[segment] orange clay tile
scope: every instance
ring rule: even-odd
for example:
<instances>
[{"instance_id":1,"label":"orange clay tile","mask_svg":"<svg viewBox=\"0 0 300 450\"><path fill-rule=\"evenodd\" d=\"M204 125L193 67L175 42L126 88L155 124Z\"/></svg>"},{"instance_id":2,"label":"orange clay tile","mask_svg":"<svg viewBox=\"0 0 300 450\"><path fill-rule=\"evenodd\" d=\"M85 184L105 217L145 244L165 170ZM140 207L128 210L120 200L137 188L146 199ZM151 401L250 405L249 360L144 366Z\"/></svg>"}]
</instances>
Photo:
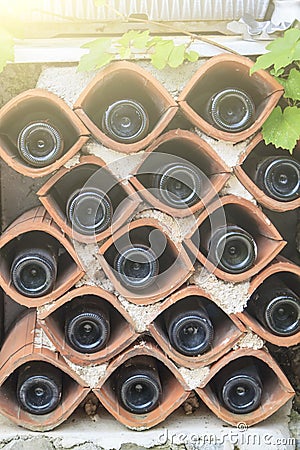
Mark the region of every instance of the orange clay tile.
<instances>
[{"instance_id":1,"label":"orange clay tile","mask_svg":"<svg viewBox=\"0 0 300 450\"><path fill-rule=\"evenodd\" d=\"M83 380L74 372L69 367L58 353L53 351L46 347L41 346L35 342L36 324L36 313L31 311L19 319L15 324L5 341L0 353L0 412L18 425L36 431L44 431L52 429L66 420L85 398L90 389L84 385ZM12 386L13 379L12 375L21 365L33 361L41 361L49 363L61 370L66 375L63 384L63 389L62 400L59 406L52 412L44 415L33 415L21 409L18 404L15 393L15 389Z\"/></svg>"},{"instance_id":2,"label":"orange clay tile","mask_svg":"<svg viewBox=\"0 0 300 450\"><path fill-rule=\"evenodd\" d=\"M235 282L240 282L248 279L260 271L269 263L274 259L286 244L275 227L257 206L253 203L243 198L232 195L226 195L208 206L200 215L197 220L194 229L186 238L185 242L188 248L192 253L207 269L218 277L226 281ZM242 273L233 274L225 272L210 262L192 240L192 236L199 230L201 235L201 227L206 219L213 220L212 215L229 205L233 205L240 216L244 213L249 220L249 224L254 222L257 228L257 232L254 237L257 245L257 256L255 264L249 269Z\"/></svg>"},{"instance_id":3,"label":"orange clay tile","mask_svg":"<svg viewBox=\"0 0 300 450\"><path fill-rule=\"evenodd\" d=\"M141 201L135 191L129 183L117 179L110 171L103 160L95 156L81 156L79 163L69 168L63 167L42 186L38 193L40 200L50 215L64 232L72 239L86 243L90 243L104 239L111 235L113 231L117 230L134 212ZM69 223L66 216L65 209L60 206L54 193L57 184L60 186L60 196L64 194L63 182L67 175L70 179L72 172L75 184L76 182L76 174L80 169L89 166L94 169L94 173L102 169L108 174L111 179L111 186L118 184L124 193L125 198L121 203L120 207L117 206L117 211L113 218L113 224L103 231L95 235L91 236L82 234L73 229ZM69 200L65 198L65 203Z\"/></svg>"},{"instance_id":4,"label":"orange clay tile","mask_svg":"<svg viewBox=\"0 0 300 450\"><path fill-rule=\"evenodd\" d=\"M249 426L256 424L266 419L274 413L289 400L295 395L292 387L284 374L276 362L268 352L264 350L258 350L242 348L233 351L225 355L222 359L218 361L210 368L210 372L208 377L203 383L202 387L195 389L202 400L219 418L236 427L241 422ZM248 356L255 358L262 361L271 371L272 377L267 378L263 387L262 400L261 405L253 412L245 414L235 414L227 410L220 402L216 394L211 387L210 382L219 371L228 364L235 359ZM265 375L262 372L262 377Z\"/></svg>"},{"instance_id":5,"label":"orange clay tile","mask_svg":"<svg viewBox=\"0 0 300 450\"><path fill-rule=\"evenodd\" d=\"M259 203L270 210L282 212L295 209L300 207L300 197L291 201L287 202L282 202L272 198L263 192L253 180L246 172L243 167L243 164L248 157L254 149L258 146L263 143L263 138L261 133L260 133L251 141L246 150L241 156L237 166L234 169L235 174L239 180L245 187L255 198ZM296 159L300 160L300 144L294 149L293 155ZM276 148L273 156L276 156Z\"/></svg>"},{"instance_id":6,"label":"orange clay tile","mask_svg":"<svg viewBox=\"0 0 300 450\"><path fill-rule=\"evenodd\" d=\"M293 335L289 336L278 336L269 331L262 325L251 315L245 309L243 312L235 314L248 327L265 340L275 345L289 347L300 343L300 331ZM253 294L258 287L269 277L277 273L280 275L287 273L291 274L300 279L300 268L298 265L294 264L282 257L278 257L275 261L266 268L251 280L249 291L249 297Z\"/></svg>"},{"instance_id":7,"label":"orange clay tile","mask_svg":"<svg viewBox=\"0 0 300 450\"><path fill-rule=\"evenodd\" d=\"M109 65L96 76L81 94L74 105L75 112L87 127L95 138L109 148L125 153L129 153L136 152L148 146L165 129L177 112L178 106L166 89L148 72L134 63L124 61L120 61ZM117 142L104 133L101 127L101 118L104 111L111 103L117 100L124 99L124 96L141 101L149 111L150 127L148 134L141 140L131 144ZM96 112L94 111L97 105Z\"/></svg>"},{"instance_id":8,"label":"orange clay tile","mask_svg":"<svg viewBox=\"0 0 300 450\"><path fill-rule=\"evenodd\" d=\"M87 129L65 102L54 94L42 89L32 89L22 93L15 97L0 109L0 155L7 164L15 170L24 175L33 178L41 177L49 174L63 165L82 148L89 138L89 133ZM16 144L18 134L27 123L36 120L45 120L50 121L59 128L64 142L64 150L62 156L51 164L45 167L32 167L26 164L18 155Z\"/></svg>"},{"instance_id":9,"label":"orange clay tile","mask_svg":"<svg viewBox=\"0 0 300 450\"><path fill-rule=\"evenodd\" d=\"M195 126L200 128L206 134L216 139L234 142L239 142L245 140L257 131L261 127L276 105L283 93L283 87L269 74L261 69L250 76L249 71L254 64L251 60L243 56L224 53L211 58L199 68L187 84L179 96L178 102L184 114ZM208 94L208 88L212 89L212 79L216 84L219 77L222 87L243 87L245 91L253 92L254 101L256 108L256 114L254 123L246 129L240 132L232 133L218 129L209 123L196 111L197 107L196 101L198 97L197 92L203 95ZM226 73L230 74L230 80L226 86L224 86L224 78ZM204 109L206 105L202 105Z\"/></svg>"},{"instance_id":10,"label":"orange clay tile","mask_svg":"<svg viewBox=\"0 0 300 450\"><path fill-rule=\"evenodd\" d=\"M4 304L5 298L4 292L2 288L0 288L0 350L1 348L4 336L5 314L5 308Z\"/></svg>"},{"instance_id":11,"label":"orange clay tile","mask_svg":"<svg viewBox=\"0 0 300 450\"><path fill-rule=\"evenodd\" d=\"M139 166L134 177L130 178L131 183L139 192L142 197L155 208L159 209L173 216L181 217L185 217L189 214L193 214L205 206L222 188L230 176L230 170L223 161L208 143L207 143L197 135L189 131L178 129L165 133L152 143L146 150L145 158ZM155 154L168 153L189 161L197 167L206 175L207 183L203 197L196 203L189 207L181 209L170 206L165 203L147 189L147 188L139 178L139 175L148 173L147 166Z\"/></svg>"},{"instance_id":12,"label":"orange clay tile","mask_svg":"<svg viewBox=\"0 0 300 450\"><path fill-rule=\"evenodd\" d=\"M22 305L29 307L36 307L52 301L62 295L72 287L84 274L84 270L72 244L55 223L42 206L39 206L28 211L23 214L17 219L5 230L0 239L0 254L6 251L13 243L15 239L24 234L31 232L43 232L55 238L58 242L67 252L69 263L58 276L56 286L54 290L48 294L37 298L30 298L25 296L18 292L10 281L10 269L7 263L3 257L1 258L0 269L0 284L8 296Z\"/></svg>"},{"instance_id":13,"label":"orange clay tile","mask_svg":"<svg viewBox=\"0 0 300 450\"><path fill-rule=\"evenodd\" d=\"M143 218L131 222L120 229L101 246L99 250L100 256L99 256L101 265L106 275L112 282L117 291L128 300L136 304L140 304L147 305L162 299L168 295L183 284L189 277L193 273L194 269L189 257L181 244L172 241L168 234L171 230L166 230L159 222L151 218ZM146 227L152 230L159 230L165 237L167 243L165 253L167 250L174 260L172 266L162 274L158 274L154 282L150 285L144 288L141 293L132 291L123 286L119 280L107 258L110 250L114 248L114 243L118 244L118 240L141 227Z\"/></svg>"},{"instance_id":14,"label":"orange clay tile","mask_svg":"<svg viewBox=\"0 0 300 450\"><path fill-rule=\"evenodd\" d=\"M138 342L129 348L110 363L105 376L98 387L93 390L103 405L119 422L128 427L136 430L150 428L160 423L181 405L185 401L189 394L188 387L176 367L164 354L157 345L148 340ZM164 378L161 377L162 389L162 397L161 402L157 408L150 412L145 414L135 414L128 411L119 403L111 382L115 371L124 363L130 359L137 356L146 356L151 357L158 361L164 369Z\"/></svg>"},{"instance_id":15,"label":"orange clay tile","mask_svg":"<svg viewBox=\"0 0 300 450\"><path fill-rule=\"evenodd\" d=\"M50 340L61 354L63 356L67 358L75 364L80 365L100 364L112 358L122 351L137 338L132 321L129 315L114 295L100 288L92 286L84 286L70 291L51 305L48 309L38 315L38 323L45 332ZM65 339L63 316L58 316L60 308L77 298L91 295L99 298L99 307L109 303L111 310L110 314L111 326L111 335L107 345L104 349L94 353L86 354L81 353L72 348Z\"/></svg>"},{"instance_id":16,"label":"orange clay tile","mask_svg":"<svg viewBox=\"0 0 300 450\"><path fill-rule=\"evenodd\" d=\"M243 333L244 328L240 321L232 314L228 316L223 312L223 316L216 325L214 331L214 339L210 350L203 354L198 356L191 356L183 355L171 346L167 334L159 321L160 315L170 307L177 302L192 296L203 297L208 301L213 302L212 298L202 289L195 286L191 285L182 288L173 294L161 305L160 310L153 322L149 325L148 329L153 337L167 355L176 363L181 366L185 366L189 368L194 368L206 366L218 359L231 349L235 343L239 340ZM213 323L213 317L210 317Z\"/></svg>"}]
</instances>

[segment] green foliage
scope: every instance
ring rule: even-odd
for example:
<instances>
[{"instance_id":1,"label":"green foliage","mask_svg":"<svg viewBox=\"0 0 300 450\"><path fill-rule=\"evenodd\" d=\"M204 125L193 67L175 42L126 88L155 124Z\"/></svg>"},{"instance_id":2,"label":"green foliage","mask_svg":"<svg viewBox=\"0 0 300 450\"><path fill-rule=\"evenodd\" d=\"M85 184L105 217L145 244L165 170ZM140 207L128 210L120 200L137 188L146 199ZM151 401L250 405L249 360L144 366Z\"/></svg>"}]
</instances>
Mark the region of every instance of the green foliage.
<instances>
[{"instance_id":1,"label":"green foliage","mask_svg":"<svg viewBox=\"0 0 300 450\"><path fill-rule=\"evenodd\" d=\"M146 46L149 39L149 30L143 31L145 32L130 30L132 31L127 32L117 41L117 45L119 50L120 57L124 59L130 58L134 49L144 49Z\"/></svg>"},{"instance_id":2,"label":"green foliage","mask_svg":"<svg viewBox=\"0 0 300 450\"><path fill-rule=\"evenodd\" d=\"M199 57L198 53L189 49L191 43L176 45L174 41L169 39L165 39L159 36L151 37L149 30L143 31L130 30L121 36L121 38L113 40L112 38L100 38L88 43L83 46L83 48L89 48L89 53L83 56L80 61L78 68L79 71L88 71L100 68L106 64L119 57L123 59L129 59L136 50L143 50L149 53L152 65L160 70L168 66L172 68L176 68L183 64L185 60L193 62L197 61Z\"/></svg>"},{"instance_id":3,"label":"green foliage","mask_svg":"<svg viewBox=\"0 0 300 450\"><path fill-rule=\"evenodd\" d=\"M300 109L296 106L288 106L282 111L281 107L277 106L272 112L268 119L264 124L262 128L264 140L268 144L272 143L276 148L280 147L284 149L288 149L291 154L300 135Z\"/></svg>"},{"instance_id":4,"label":"green foliage","mask_svg":"<svg viewBox=\"0 0 300 450\"><path fill-rule=\"evenodd\" d=\"M14 41L12 35L9 33L4 29L0 27L0 46L1 50L0 55L0 73L2 72L8 61L14 61Z\"/></svg>"},{"instance_id":5,"label":"green foliage","mask_svg":"<svg viewBox=\"0 0 300 450\"><path fill-rule=\"evenodd\" d=\"M199 54L196 52L192 50L188 51L186 51L185 54L185 59L191 62L196 62L199 58Z\"/></svg>"},{"instance_id":6,"label":"green foliage","mask_svg":"<svg viewBox=\"0 0 300 450\"><path fill-rule=\"evenodd\" d=\"M89 53L81 57L78 67L78 71L89 71L97 69L111 62L114 57L112 53L109 52L111 45L111 38L99 38L95 40L87 43L83 45L83 48L89 48Z\"/></svg>"},{"instance_id":7,"label":"green foliage","mask_svg":"<svg viewBox=\"0 0 300 450\"><path fill-rule=\"evenodd\" d=\"M162 70L167 64L172 51L174 48L174 42L171 40L165 40L161 39L161 40L156 41L155 40L151 46L153 50L153 52L151 56L151 64L158 69Z\"/></svg>"},{"instance_id":8,"label":"green foliage","mask_svg":"<svg viewBox=\"0 0 300 450\"><path fill-rule=\"evenodd\" d=\"M276 39L267 45L266 49L271 51L258 57L255 63L250 72L252 73L260 69L266 69L272 66L275 68L273 73L276 77L283 73L281 69L286 67L294 61L300 60L300 29L293 28L286 31L283 36Z\"/></svg>"},{"instance_id":9,"label":"green foliage","mask_svg":"<svg viewBox=\"0 0 300 450\"><path fill-rule=\"evenodd\" d=\"M283 96L286 100L287 105L283 111L279 105L275 108L262 127L262 131L264 139L267 144L272 143L276 148L280 147L288 150L292 153L298 139L300 139L300 111L299 107L300 97L300 73L299 69L300 53L300 29L293 28L286 31L283 36L276 39L265 48L270 52L258 57L250 72L253 73L257 70L262 69L269 69L270 72L284 88L284 94Z\"/></svg>"},{"instance_id":10,"label":"green foliage","mask_svg":"<svg viewBox=\"0 0 300 450\"><path fill-rule=\"evenodd\" d=\"M285 98L288 98L296 101L300 101L300 72L297 68L292 68L288 75L287 79L282 78L278 78L278 80L283 86L285 90L284 95Z\"/></svg>"}]
</instances>

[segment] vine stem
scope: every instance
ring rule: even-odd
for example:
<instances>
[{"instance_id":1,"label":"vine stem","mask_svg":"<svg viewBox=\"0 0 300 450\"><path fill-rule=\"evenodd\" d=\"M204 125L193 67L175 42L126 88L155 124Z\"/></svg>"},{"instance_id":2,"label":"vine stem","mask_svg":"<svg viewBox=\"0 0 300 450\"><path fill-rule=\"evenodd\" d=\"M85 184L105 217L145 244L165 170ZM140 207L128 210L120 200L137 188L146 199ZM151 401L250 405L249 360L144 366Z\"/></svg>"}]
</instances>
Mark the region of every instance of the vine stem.
<instances>
[{"instance_id":1,"label":"vine stem","mask_svg":"<svg viewBox=\"0 0 300 450\"><path fill-rule=\"evenodd\" d=\"M229 52L233 54L240 55L240 53L224 45L202 36L197 35L197 34L182 30L178 28L171 25L167 25L167 24L151 20L142 19L138 18L130 18L130 21L138 23L152 24L169 30L190 37L193 41L198 40L219 48L225 51ZM128 18L126 21L129 22Z\"/></svg>"}]
</instances>

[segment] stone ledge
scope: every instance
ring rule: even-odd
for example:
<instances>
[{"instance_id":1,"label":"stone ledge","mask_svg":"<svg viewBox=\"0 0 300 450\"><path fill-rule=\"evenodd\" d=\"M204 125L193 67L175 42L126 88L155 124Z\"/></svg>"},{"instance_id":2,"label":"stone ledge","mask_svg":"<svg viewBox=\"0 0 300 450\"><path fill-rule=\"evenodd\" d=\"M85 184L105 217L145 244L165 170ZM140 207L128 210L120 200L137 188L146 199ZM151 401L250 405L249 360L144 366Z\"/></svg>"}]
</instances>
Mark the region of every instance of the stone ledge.
<instances>
[{"instance_id":1,"label":"stone ledge","mask_svg":"<svg viewBox=\"0 0 300 450\"><path fill-rule=\"evenodd\" d=\"M162 425L146 431L139 432L125 428L110 416L104 409L100 408L98 414L92 418L85 415L82 410L78 410L63 424L55 430L42 433L29 431L16 426L0 415L0 448L7 450L61 450L65 449L80 450L142 450L149 449L164 450L168 449L177 450L255 450L296 450L296 439L289 430L289 417L291 406L290 402L268 419L262 423L246 430L241 422L239 429L227 425L212 415L206 407L202 405L194 414L185 417L182 410L178 410L165 420ZM297 426L299 426L299 417L293 413L293 432L297 437Z\"/></svg>"},{"instance_id":2,"label":"stone ledge","mask_svg":"<svg viewBox=\"0 0 300 450\"><path fill-rule=\"evenodd\" d=\"M17 40L15 47L15 63L55 63L78 62L83 55L88 51L82 48L82 45L93 40L93 38L81 38L76 37L72 38L59 38L37 39L31 39ZM229 47L231 49L244 55L254 55L261 54L266 52L265 47L270 41L257 40L249 41L244 40L239 36L230 36L210 35L206 37L216 42ZM193 43L193 50L198 51L202 57L211 57L223 51L218 48L204 42L198 41ZM134 59L149 59L148 55L142 52L134 54ZM185 37L178 36L174 38L177 45L188 41Z\"/></svg>"}]
</instances>

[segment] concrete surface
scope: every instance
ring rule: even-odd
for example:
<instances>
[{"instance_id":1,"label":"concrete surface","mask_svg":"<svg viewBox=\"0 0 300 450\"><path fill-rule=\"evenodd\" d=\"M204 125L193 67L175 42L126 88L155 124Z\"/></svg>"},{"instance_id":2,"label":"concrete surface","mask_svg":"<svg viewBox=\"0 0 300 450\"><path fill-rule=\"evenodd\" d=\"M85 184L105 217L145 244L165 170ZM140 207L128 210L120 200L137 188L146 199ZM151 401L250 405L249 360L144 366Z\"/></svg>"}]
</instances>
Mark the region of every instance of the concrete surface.
<instances>
[{"instance_id":1,"label":"concrete surface","mask_svg":"<svg viewBox=\"0 0 300 450\"><path fill-rule=\"evenodd\" d=\"M0 448L7 450L59 450L63 449L82 450L142 450L152 448L159 450L259 450L296 450L296 438L290 434L288 426L288 418L291 404L289 403L265 422L248 429L241 422L238 428L228 426L211 414L203 404L194 414L185 416L181 408L172 414L163 424L147 431L138 432L127 429L111 417L105 410L100 408L97 415L92 418L85 415L82 410L78 410L63 424L55 430L42 433L25 430L14 425L5 418L0 416Z\"/></svg>"},{"instance_id":2,"label":"concrete surface","mask_svg":"<svg viewBox=\"0 0 300 450\"><path fill-rule=\"evenodd\" d=\"M81 48L84 44L94 39L85 36L84 38L62 38L40 39L31 39L17 40L15 48L15 62L20 63L27 63L74 62L79 60L83 54L87 53L86 49ZM246 41L241 39L240 36L217 36L205 36L212 40L228 47L235 51L245 55L256 55L266 52L265 48L269 41ZM201 55L205 57L213 56L221 52L218 48L206 43L199 41L195 41L191 48L196 51ZM134 58L144 59L149 57L141 52L134 54ZM188 40L184 37L177 37L176 42L180 44Z\"/></svg>"}]
</instances>

